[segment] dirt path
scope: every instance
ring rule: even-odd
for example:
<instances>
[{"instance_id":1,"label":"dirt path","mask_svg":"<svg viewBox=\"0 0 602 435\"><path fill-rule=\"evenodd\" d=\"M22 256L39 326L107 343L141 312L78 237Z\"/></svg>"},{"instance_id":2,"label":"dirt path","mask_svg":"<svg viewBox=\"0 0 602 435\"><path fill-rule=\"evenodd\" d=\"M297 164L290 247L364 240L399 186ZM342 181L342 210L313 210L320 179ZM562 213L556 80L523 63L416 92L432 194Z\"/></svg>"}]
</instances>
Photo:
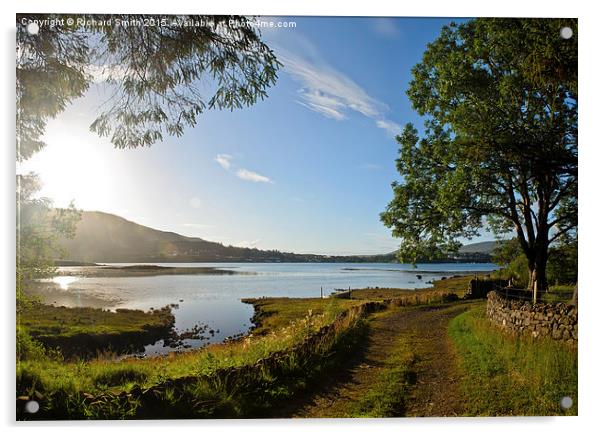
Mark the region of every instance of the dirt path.
<instances>
[{"instance_id":1,"label":"dirt path","mask_svg":"<svg viewBox=\"0 0 602 435\"><path fill-rule=\"evenodd\" d=\"M457 359L447 333L448 322L454 317L469 308L468 304L455 303L436 307L420 307L396 309L388 313L377 315L371 320L366 345L336 376L329 379L328 384L320 386L310 394L300 397L279 411L277 417L347 417L351 409L372 387L390 352L396 342L403 336L416 356L415 370L417 377L417 382L407 403L406 416L452 416L460 414L463 409L463 402L458 390L459 376L457 370Z\"/></svg>"}]
</instances>

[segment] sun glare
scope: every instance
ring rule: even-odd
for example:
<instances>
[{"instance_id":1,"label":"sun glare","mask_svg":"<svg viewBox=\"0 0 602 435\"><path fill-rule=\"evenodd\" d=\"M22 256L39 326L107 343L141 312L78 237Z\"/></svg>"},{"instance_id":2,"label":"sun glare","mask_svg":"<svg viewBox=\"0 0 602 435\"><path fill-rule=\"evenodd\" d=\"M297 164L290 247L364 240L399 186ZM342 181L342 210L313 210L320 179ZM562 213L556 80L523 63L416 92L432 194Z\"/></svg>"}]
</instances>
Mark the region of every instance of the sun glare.
<instances>
[{"instance_id":1,"label":"sun glare","mask_svg":"<svg viewBox=\"0 0 602 435\"><path fill-rule=\"evenodd\" d=\"M35 172L39 175L42 185L39 195L50 198L58 208L68 206L70 202L74 201L76 207L86 209L97 209L110 204L111 200L111 193L115 188L115 175L113 164L119 157L111 145L101 140L86 129L82 129L81 123L77 126L57 120L48 124L47 132L44 139L47 145L44 149L22 164L18 169L19 173Z\"/></svg>"},{"instance_id":2,"label":"sun glare","mask_svg":"<svg viewBox=\"0 0 602 435\"><path fill-rule=\"evenodd\" d=\"M69 285L79 280L79 278L78 277L70 276L58 276L53 278L52 277L52 282L58 284L62 291L63 290L67 290L69 289Z\"/></svg>"}]
</instances>

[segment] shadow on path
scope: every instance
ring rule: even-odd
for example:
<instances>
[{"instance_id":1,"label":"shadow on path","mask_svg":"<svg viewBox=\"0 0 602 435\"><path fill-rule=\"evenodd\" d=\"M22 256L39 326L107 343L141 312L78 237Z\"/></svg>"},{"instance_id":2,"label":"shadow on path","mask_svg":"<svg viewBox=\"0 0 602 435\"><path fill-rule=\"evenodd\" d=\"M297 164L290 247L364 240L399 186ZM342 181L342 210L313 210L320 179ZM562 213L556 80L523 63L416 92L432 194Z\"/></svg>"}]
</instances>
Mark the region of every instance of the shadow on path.
<instances>
[{"instance_id":1,"label":"shadow on path","mask_svg":"<svg viewBox=\"0 0 602 435\"><path fill-rule=\"evenodd\" d=\"M406 404L406 410L399 410L407 416L451 416L460 415L463 411L463 401L458 389L460 377L457 367L457 358L452 344L447 334L447 327L451 319L468 309L472 303L453 303L434 306L425 306L398 308L374 315L369 320L369 327L364 342L359 345L360 349L335 373L326 378L321 385L308 386L310 391L300 394L280 409L273 413L272 417L333 418L350 416L363 396L367 394L375 383L380 372L398 340L403 337L416 356L415 372L417 381Z\"/></svg>"}]
</instances>

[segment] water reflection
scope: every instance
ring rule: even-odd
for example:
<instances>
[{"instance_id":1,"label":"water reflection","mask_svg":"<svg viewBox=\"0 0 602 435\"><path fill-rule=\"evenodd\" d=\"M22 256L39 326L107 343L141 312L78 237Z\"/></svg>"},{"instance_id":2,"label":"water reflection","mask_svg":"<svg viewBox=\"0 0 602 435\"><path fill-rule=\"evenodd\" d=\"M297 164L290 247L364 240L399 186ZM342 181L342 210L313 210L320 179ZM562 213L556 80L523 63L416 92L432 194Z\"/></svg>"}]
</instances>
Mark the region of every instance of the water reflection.
<instances>
[{"instance_id":1,"label":"water reflection","mask_svg":"<svg viewBox=\"0 0 602 435\"><path fill-rule=\"evenodd\" d=\"M59 276L52 278L51 282L58 284L61 290L69 290L69 285L79 280L79 278L75 276Z\"/></svg>"}]
</instances>

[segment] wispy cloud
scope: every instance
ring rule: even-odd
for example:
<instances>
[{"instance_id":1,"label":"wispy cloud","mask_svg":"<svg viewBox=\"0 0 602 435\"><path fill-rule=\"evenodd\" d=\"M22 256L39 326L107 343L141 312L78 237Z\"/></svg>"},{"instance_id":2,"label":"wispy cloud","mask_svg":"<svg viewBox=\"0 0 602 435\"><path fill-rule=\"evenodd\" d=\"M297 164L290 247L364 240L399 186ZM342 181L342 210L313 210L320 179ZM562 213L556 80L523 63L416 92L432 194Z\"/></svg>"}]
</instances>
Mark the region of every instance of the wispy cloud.
<instances>
[{"instance_id":1,"label":"wispy cloud","mask_svg":"<svg viewBox=\"0 0 602 435\"><path fill-rule=\"evenodd\" d=\"M252 171L243 168L236 170L236 175L237 177L246 181L268 183L272 183L271 179L267 177Z\"/></svg>"},{"instance_id":2,"label":"wispy cloud","mask_svg":"<svg viewBox=\"0 0 602 435\"><path fill-rule=\"evenodd\" d=\"M284 65L284 70L297 82L301 85L298 103L307 108L326 117L340 121L345 120L350 112L355 112L374 120L377 127L385 130L389 133L396 134L402 129L397 123L386 118L385 114L388 110L388 106L372 97L360 86L347 76L323 62L316 62L290 52L284 49L276 47L278 58Z\"/></svg>"},{"instance_id":3,"label":"wispy cloud","mask_svg":"<svg viewBox=\"0 0 602 435\"><path fill-rule=\"evenodd\" d=\"M373 20L373 28L375 32L379 35L389 39L394 39L400 37L400 31L396 24L395 19L391 18L378 18Z\"/></svg>"},{"instance_id":4,"label":"wispy cloud","mask_svg":"<svg viewBox=\"0 0 602 435\"><path fill-rule=\"evenodd\" d=\"M273 180L266 176L260 174L254 171L244 168L237 168L234 172L234 166L232 163L233 157L227 154L218 154L214 160L224 169L230 172L233 171L236 176L241 179L247 181L259 183L273 183Z\"/></svg>"},{"instance_id":5,"label":"wispy cloud","mask_svg":"<svg viewBox=\"0 0 602 435\"><path fill-rule=\"evenodd\" d=\"M241 241L234 246L245 248L256 248L259 244L261 241L261 239L255 239L257 240L247 241Z\"/></svg>"},{"instance_id":6,"label":"wispy cloud","mask_svg":"<svg viewBox=\"0 0 602 435\"><path fill-rule=\"evenodd\" d=\"M199 198L195 197L189 199L189 205L193 208L197 209L201 207L202 203L202 202Z\"/></svg>"},{"instance_id":7,"label":"wispy cloud","mask_svg":"<svg viewBox=\"0 0 602 435\"><path fill-rule=\"evenodd\" d=\"M231 165L232 156L228 154L218 154L215 159L216 162L223 168L227 170L229 170Z\"/></svg>"},{"instance_id":8,"label":"wispy cloud","mask_svg":"<svg viewBox=\"0 0 602 435\"><path fill-rule=\"evenodd\" d=\"M390 135L395 136L401 133L401 126L398 124L392 121L386 119L382 119L376 121L377 126L382 129L386 130Z\"/></svg>"}]
</instances>

